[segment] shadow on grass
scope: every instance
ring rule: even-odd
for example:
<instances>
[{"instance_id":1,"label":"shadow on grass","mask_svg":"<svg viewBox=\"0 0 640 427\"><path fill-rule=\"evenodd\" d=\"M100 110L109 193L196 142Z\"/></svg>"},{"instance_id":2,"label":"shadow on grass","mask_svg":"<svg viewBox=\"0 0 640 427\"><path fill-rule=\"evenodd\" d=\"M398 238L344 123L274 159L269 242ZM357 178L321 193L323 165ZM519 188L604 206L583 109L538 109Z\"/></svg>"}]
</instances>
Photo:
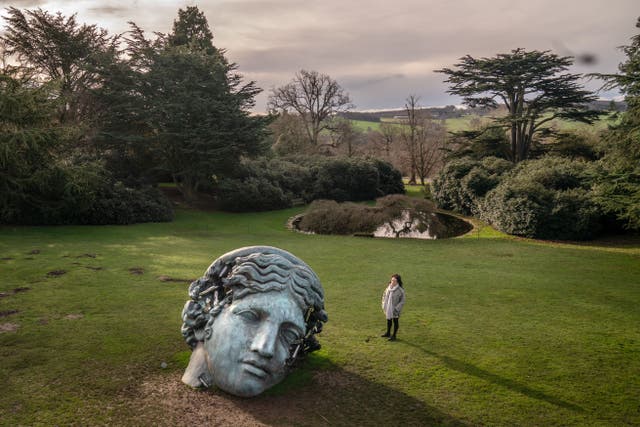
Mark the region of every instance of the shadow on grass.
<instances>
[{"instance_id":1,"label":"shadow on grass","mask_svg":"<svg viewBox=\"0 0 640 427\"><path fill-rule=\"evenodd\" d=\"M479 368L469 363L444 355L439 354L412 343L404 341L405 344L420 350L430 356L440 359L448 368L464 374L474 376L485 381L495 384L526 396L530 398L546 402L559 407L579 412L585 412L585 409L575 404L563 400L540 391L518 382Z\"/></svg>"},{"instance_id":2,"label":"shadow on grass","mask_svg":"<svg viewBox=\"0 0 640 427\"><path fill-rule=\"evenodd\" d=\"M201 425L214 421L220 425L282 425L311 426L344 425L372 426L385 425L430 426L468 426L473 424L456 418L403 393L339 368L325 358L315 360L298 368L281 384L262 395L252 398L235 397L215 388L207 390L194 390L181 383L178 373L156 377L144 386L134 405L139 408L133 411L138 422L170 425L174 422L184 425Z\"/></svg>"},{"instance_id":3,"label":"shadow on grass","mask_svg":"<svg viewBox=\"0 0 640 427\"><path fill-rule=\"evenodd\" d=\"M421 426L443 425L448 426L466 426L471 425L403 393L339 368L333 368L315 372L312 381L307 385L277 396L266 396L251 400L243 399L237 403L259 420L267 424L283 425L307 425L311 426L322 425L398 425ZM276 413L272 408L280 408Z\"/></svg>"}]
</instances>

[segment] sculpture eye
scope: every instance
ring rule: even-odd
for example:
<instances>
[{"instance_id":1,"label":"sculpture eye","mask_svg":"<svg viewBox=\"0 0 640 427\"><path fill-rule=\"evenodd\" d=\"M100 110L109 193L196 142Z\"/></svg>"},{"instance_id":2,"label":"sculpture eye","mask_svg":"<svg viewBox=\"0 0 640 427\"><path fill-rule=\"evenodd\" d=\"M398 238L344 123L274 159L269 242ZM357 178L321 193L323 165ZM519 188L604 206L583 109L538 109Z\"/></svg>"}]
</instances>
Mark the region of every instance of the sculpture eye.
<instances>
[{"instance_id":1,"label":"sculpture eye","mask_svg":"<svg viewBox=\"0 0 640 427\"><path fill-rule=\"evenodd\" d=\"M257 322L259 319L259 314L252 310L243 310L243 311L236 313L240 316L245 320L251 322Z\"/></svg>"},{"instance_id":2,"label":"sculpture eye","mask_svg":"<svg viewBox=\"0 0 640 427\"><path fill-rule=\"evenodd\" d=\"M285 328L281 331L281 335L285 342L286 341L289 345L291 344L299 339L299 334L294 330L289 328Z\"/></svg>"}]
</instances>

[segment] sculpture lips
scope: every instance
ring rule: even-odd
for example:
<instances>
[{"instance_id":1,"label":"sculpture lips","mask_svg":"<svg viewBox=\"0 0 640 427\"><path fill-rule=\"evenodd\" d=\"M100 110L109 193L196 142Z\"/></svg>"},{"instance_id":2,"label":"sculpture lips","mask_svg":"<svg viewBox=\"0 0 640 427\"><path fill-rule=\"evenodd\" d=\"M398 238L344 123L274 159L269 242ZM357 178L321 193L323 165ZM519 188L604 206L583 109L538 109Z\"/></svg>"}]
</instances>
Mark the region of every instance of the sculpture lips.
<instances>
[{"instance_id":1,"label":"sculpture lips","mask_svg":"<svg viewBox=\"0 0 640 427\"><path fill-rule=\"evenodd\" d=\"M259 378L264 378L271 374L266 365L262 364L257 361L249 359L251 360L244 360L242 361L244 369L246 372Z\"/></svg>"}]
</instances>

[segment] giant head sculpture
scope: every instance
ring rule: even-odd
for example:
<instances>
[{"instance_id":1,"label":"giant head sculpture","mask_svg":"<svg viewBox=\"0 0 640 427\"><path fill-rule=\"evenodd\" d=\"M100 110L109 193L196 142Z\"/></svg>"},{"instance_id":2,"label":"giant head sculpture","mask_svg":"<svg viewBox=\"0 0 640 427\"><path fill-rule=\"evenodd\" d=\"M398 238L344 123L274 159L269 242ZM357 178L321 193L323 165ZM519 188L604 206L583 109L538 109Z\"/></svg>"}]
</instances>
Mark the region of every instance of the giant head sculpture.
<instances>
[{"instance_id":1,"label":"giant head sculpture","mask_svg":"<svg viewBox=\"0 0 640 427\"><path fill-rule=\"evenodd\" d=\"M207 387L214 385L231 394L246 397L254 396L282 381L298 359L321 347L314 335L322 330L323 323L327 321L322 287L317 276L306 263L288 252L270 246L254 246L234 250L215 260L202 277L189 286L190 300L186 302L182 314L183 321L182 334L193 351L182 381L194 387Z\"/></svg>"}]
</instances>

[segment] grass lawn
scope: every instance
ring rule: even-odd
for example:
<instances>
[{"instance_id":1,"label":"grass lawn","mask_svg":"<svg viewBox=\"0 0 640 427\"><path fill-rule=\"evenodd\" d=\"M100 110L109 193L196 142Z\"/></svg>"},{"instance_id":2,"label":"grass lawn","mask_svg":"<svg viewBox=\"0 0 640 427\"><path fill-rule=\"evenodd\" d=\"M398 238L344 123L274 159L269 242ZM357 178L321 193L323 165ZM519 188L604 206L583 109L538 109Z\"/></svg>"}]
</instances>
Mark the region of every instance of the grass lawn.
<instances>
[{"instance_id":1,"label":"grass lawn","mask_svg":"<svg viewBox=\"0 0 640 427\"><path fill-rule=\"evenodd\" d=\"M485 227L463 238L434 241L377 239L296 234L285 229L285 221L301 208L258 214L230 214L180 210L173 223L111 226L0 228L0 349L0 425L166 425L222 422L226 413L228 424L309 425L639 425L640 417L640 243L553 244L505 237ZM180 335L181 313L190 280L200 276L216 257L237 247L260 244L281 247L304 259L319 275L326 291L326 308L330 318L320 338L323 348L303 367L266 395L241 400L217 390L201 392L188 389L179 382L189 352ZM391 343L379 337L385 325L379 299L390 274L402 273L408 301L400 321L399 341Z\"/></svg>"}]
</instances>

